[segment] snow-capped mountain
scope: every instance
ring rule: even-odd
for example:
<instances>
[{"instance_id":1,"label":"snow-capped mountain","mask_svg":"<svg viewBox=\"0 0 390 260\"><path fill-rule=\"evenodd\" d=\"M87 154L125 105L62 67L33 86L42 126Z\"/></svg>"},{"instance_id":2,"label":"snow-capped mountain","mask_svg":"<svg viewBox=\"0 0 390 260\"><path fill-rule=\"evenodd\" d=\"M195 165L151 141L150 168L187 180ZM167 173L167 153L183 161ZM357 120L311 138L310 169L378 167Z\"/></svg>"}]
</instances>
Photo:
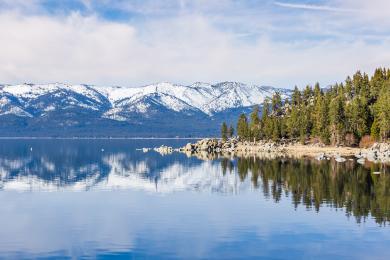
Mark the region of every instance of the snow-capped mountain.
<instances>
[{"instance_id":1,"label":"snow-capped mountain","mask_svg":"<svg viewBox=\"0 0 390 260\"><path fill-rule=\"evenodd\" d=\"M131 129L126 135L135 135L136 131L144 133L146 128L149 135L158 135L169 129L172 135L176 131L178 136L184 133L197 134L212 134L219 127L219 123L223 120L233 123L239 113L246 113L251 106L258 104L262 104L265 98L270 97L278 90L284 99L290 96L290 90L232 82L224 82L216 84L211 84L198 82L188 86L166 83L161 83L138 87L117 87L82 85L71 85L59 83L40 85L29 84L15 85L0 85L0 118L3 117L0 126L8 136L10 126L21 133L29 133L33 130L39 132L44 125L50 135L66 130L71 133L76 127L78 132L85 131L90 135L102 135L107 129L115 129L115 133L109 132L105 135L116 135L120 128Z\"/></svg>"}]
</instances>

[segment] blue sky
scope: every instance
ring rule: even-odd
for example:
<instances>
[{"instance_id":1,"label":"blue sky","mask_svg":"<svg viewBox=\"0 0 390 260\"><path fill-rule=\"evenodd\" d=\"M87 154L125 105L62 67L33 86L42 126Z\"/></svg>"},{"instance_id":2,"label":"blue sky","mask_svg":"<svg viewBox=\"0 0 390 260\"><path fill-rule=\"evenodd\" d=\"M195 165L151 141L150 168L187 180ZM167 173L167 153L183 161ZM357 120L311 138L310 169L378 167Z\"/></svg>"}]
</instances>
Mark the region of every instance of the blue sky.
<instances>
[{"instance_id":1,"label":"blue sky","mask_svg":"<svg viewBox=\"0 0 390 260\"><path fill-rule=\"evenodd\" d=\"M0 82L7 83L34 82L38 83L57 82L136 86L161 81L189 84L195 81L215 82L227 80L284 87L303 86L318 81L324 86L341 80L358 69L371 73L375 67L390 65L390 0L325 0L319 1L295 0L265 1L241 0L168 0L164 1L148 0L0 0L0 40L2 44L0 51Z\"/></svg>"}]
</instances>

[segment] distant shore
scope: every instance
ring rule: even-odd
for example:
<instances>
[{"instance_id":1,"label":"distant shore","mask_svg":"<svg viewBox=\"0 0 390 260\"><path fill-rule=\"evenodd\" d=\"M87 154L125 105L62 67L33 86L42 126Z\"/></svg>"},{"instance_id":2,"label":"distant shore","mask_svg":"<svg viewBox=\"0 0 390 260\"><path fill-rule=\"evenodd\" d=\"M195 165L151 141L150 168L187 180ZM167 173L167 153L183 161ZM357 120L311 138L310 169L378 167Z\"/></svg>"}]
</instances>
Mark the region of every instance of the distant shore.
<instances>
[{"instance_id":1,"label":"distant shore","mask_svg":"<svg viewBox=\"0 0 390 260\"><path fill-rule=\"evenodd\" d=\"M133 140L198 140L205 139L205 137L49 137L51 136L46 137L42 136L43 137L25 136L21 136L19 137L0 137L0 140L8 140L8 139L12 140L16 140L20 139L24 140L35 139L63 139L67 140L72 139L79 140L77 139L85 140L83 139L90 140L96 140L94 139L103 140L114 140L118 139L120 140L124 139Z\"/></svg>"}]
</instances>

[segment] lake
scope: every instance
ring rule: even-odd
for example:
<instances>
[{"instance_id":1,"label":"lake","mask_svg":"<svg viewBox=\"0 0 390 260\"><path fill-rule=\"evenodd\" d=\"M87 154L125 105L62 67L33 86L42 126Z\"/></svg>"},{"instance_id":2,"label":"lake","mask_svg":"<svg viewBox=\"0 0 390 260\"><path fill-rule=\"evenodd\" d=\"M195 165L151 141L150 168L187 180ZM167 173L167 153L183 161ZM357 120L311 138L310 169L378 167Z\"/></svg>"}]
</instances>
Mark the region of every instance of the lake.
<instances>
[{"instance_id":1,"label":"lake","mask_svg":"<svg viewBox=\"0 0 390 260\"><path fill-rule=\"evenodd\" d=\"M50 139L27 139L23 140L0 140L0 259L65 259L69 258L102 259L154 258L169 259L260 259L390 259L390 170L382 165L361 165L351 160L344 163L306 159L220 158L213 160L202 160L179 153L163 155L153 151L144 153L136 148L159 146L164 143L174 147L183 146L189 140L140 140L112 139L102 140Z\"/></svg>"}]
</instances>

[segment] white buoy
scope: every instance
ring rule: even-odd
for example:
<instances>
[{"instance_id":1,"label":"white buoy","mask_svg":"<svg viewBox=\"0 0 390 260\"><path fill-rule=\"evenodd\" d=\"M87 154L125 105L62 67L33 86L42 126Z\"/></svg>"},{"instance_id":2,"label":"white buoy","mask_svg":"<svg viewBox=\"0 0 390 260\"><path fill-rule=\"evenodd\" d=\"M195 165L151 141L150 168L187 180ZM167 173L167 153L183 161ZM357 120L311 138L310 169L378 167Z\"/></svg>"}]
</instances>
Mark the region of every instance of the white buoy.
<instances>
[{"instance_id":1,"label":"white buoy","mask_svg":"<svg viewBox=\"0 0 390 260\"><path fill-rule=\"evenodd\" d=\"M30 147L30 151L34 150L32 149L34 148Z\"/></svg>"},{"instance_id":2,"label":"white buoy","mask_svg":"<svg viewBox=\"0 0 390 260\"><path fill-rule=\"evenodd\" d=\"M104 152L104 149L102 147L101 152Z\"/></svg>"}]
</instances>

